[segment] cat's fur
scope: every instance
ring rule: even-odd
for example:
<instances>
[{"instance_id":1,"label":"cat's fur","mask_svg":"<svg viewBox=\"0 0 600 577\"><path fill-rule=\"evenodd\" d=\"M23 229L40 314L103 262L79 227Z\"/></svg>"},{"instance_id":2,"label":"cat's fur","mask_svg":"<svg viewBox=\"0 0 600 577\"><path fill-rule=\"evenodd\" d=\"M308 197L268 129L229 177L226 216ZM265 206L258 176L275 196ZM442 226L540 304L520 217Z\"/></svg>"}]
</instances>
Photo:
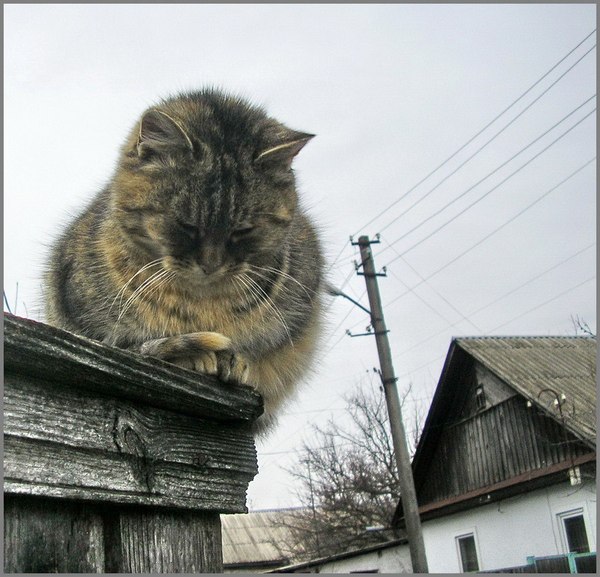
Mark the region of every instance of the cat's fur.
<instances>
[{"instance_id":1,"label":"cat's fur","mask_svg":"<svg viewBox=\"0 0 600 577\"><path fill-rule=\"evenodd\" d=\"M107 187L98 193L86 210L65 230L53 249L46 277L46 320L51 324L117 346L168 360L184 367L219 376L223 381L253 385L264 398L265 414L259 420L259 430L264 430L311 364L320 331L323 264L318 236L306 213L299 207L291 161L312 136L292 130L271 118L260 108L214 89L170 97L144 113L125 142L115 172Z\"/></svg>"}]
</instances>

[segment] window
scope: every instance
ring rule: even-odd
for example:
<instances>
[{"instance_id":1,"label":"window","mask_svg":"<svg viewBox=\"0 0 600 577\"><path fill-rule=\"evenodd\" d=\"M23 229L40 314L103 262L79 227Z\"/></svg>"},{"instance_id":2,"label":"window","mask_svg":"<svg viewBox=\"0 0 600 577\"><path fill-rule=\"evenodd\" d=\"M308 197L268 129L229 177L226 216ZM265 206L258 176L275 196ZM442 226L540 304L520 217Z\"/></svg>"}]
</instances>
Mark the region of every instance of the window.
<instances>
[{"instance_id":1,"label":"window","mask_svg":"<svg viewBox=\"0 0 600 577\"><path fill-rule=\"evenodd\" d=\"M586 553L590 551L583 512L583 510L579 510L559 515L562 525L563 533L565 540L566 547L568 552L577 553Z\"/></svg>"},{"instance_id":2,"label":"window","mask_svg":"<svg viewBox=\"0 0 600 577\"><path fill-rule=\"evenodd\" d=\"M486 408L486 396L483 384L478 384L475 391L476 395L476 399L477 407L478 410L482 410Z\"/></svg>"},{"instance_id":3,"label":"window","mask_svg":"<svg viewBox=\"0 0 600 577\"><path fill-rule=\"evenodd\" d=\"M457 537L457 541L461 571L464 572L473 572L479 570L479 564L474 534L468 534Z\"/></svg>"}]
</instances>

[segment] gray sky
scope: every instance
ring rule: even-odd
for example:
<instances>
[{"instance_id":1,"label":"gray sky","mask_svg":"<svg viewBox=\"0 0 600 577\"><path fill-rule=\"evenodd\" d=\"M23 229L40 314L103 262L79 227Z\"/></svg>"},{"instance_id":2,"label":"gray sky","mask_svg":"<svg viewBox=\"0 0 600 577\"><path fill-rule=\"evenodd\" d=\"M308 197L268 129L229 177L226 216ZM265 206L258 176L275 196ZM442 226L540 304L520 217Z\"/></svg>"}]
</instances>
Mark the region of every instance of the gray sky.
<instances>
[{"instance_id":1,"label":"gray sky","mask_svg":"<svg viewBox=\"0 0 600 577\"><path fill-rule=\"evenodd\" d=\"M382 233L380 245L374 247L377 267L389 266L380 286L400 391L413 383L404 418L410 435L414 408L426 412L453 335L573 335L571 316L579 316L596 330L596 187L595 158L595 50L595 33L473 141L468 142L518 98L595 29L595 4L515 5L4 5L5 61L4 287L11 307L23 316L40 319L40 278L47 247L62 226L110 178L121 142L142 111L158 99L180 90L215 85L249 97L292 128L318 134L294 163L302 198L321 229L332 281L367 306L363 278L352 274L357 252L348 242L349 235ZM339 298L330 306L321 359L271 437L258 445L260 473L249 489L249 507L259 509L295 505L294 485L282 468L292 464L312 425L343 417L344 396L357 386L378 387L371 369L378 364L374 338L343 336L346 329L361 333L370 322L363 311Z\"/></svg>"}]
</instances>

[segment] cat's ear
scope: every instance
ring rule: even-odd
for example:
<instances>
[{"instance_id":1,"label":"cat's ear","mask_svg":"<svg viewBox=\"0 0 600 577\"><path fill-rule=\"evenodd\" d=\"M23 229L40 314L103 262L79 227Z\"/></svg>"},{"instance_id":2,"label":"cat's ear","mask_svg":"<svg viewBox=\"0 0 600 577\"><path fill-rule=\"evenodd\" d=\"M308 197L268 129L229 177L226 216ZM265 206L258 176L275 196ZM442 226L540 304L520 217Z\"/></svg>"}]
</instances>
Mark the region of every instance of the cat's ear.
<instances>
[{"instance_id":1,"label":"cat's ear","mask_svg":"<svg viewBox=\"0 0 600 577\"><path fill-rule=\"evenodd\" d=\"M145 113L140 122L137 146L137 152L140 157L144 157L154 153L163 153L176 148L181 148L193 150L193 144L183 128L175 120L165 113L158 110L154 109Z\"/></svg>"},{"instance_id":2,"label":"cat's ear","mask_svg":"<svg viewBox=\"0 0 600 577\"><path fill-rule=\"evenodd\" d=\"M268 148L260 153L256 159L256 163L267 164L275 163L286 167L290 167L293 159L300 151L315 135L306 133L294 132L284 142Z\"/></svg>"}]
</instances>

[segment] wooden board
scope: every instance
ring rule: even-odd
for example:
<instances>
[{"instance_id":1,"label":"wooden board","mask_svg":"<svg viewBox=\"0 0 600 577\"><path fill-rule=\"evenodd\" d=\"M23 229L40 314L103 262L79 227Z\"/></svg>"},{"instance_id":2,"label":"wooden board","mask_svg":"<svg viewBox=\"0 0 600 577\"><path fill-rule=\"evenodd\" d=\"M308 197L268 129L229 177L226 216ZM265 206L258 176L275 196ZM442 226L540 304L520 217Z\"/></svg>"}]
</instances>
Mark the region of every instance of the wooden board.
<instances>
[{"instance_id":1,"label":"wooden board","mask_svg":"<svg viewBox=\"0 0 600 577\"><path fill-rule=\"evenodd\" d=\"M181 413L213 419L254 421L263 411L261 397L249 387L226 385L214 377L203 375L177 367L169 363L105 345L51 326L4 313L4 338L5 372L32 375L45 378L48 383L68 383L74 388L96 392L172 410Z\"/></svg>"},{"instance_id":2,"label":"wooden board","mask_svg":"<svg viewBox=\"0 0 600 577\"><path fill-rule=\"evenodd\" d=\"M190 511L155 510L143 507L101 507L92 503L43 498L11 496L5 498L5 573L211 573L222 572L222 549L220 520L218 513L201 513Z\"/></svg>"},{"instance_id":3,"label":"wooden board","mask_svg":"<svg viewBox=\"0 0 600 577\"><path fill-rule=\"evenodd\" d=\"M262 411L262 399L251 388L226 385L214 378L177 368L167 363L103 345L53 327L4 314L5 357L4 408L5 572L107 573L193 573L222 571L222 546L219 514L246 512L246 488L257 472L257 458L251 426Z\"/></svg>"}]
</instances>

